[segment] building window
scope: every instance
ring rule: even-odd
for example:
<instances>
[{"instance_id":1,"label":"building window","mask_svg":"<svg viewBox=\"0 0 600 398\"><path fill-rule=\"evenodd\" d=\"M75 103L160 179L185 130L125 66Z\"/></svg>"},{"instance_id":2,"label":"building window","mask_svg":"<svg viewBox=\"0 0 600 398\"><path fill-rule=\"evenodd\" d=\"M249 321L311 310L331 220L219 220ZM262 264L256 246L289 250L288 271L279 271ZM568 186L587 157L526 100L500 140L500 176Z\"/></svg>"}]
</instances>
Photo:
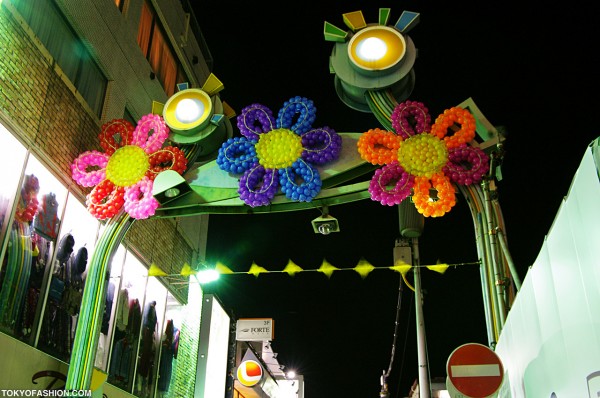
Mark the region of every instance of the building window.
<instances>
[{"instance_id":1,"label":"building window","mask_svg":"<svg viewBox=\"0 0 600 398\"><path fill-rule=\"evenodd\" d=\"M144 55L149 62L154 72L161 83L167 95L170 96L174 94L177 84L188 80L170 45L154 11L147 0L143 3L138 33L138 43Z\"/></svg>"},{"instance_id":2,"label":"building window","mask_svg":"<svg viewBox=\"0 0 600 398\"><path fill-rule=\"evenodd\" d=\"M68 78L98 117L100 118L107 85L107 79L94 60L90 52L70 26L65 18L52 0L22 0L13 2L16 8Z\"/></svg>"}]
</instances>

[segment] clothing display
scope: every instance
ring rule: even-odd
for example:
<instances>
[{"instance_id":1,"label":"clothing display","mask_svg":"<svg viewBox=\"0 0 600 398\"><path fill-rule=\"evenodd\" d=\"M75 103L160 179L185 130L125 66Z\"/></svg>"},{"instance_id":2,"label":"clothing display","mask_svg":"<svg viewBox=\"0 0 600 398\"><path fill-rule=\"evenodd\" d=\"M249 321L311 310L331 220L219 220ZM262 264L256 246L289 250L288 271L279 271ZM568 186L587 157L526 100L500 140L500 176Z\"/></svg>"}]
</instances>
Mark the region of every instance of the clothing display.
<instances>
[{"instance_id":1,"label":"clothing display","mask_svg":"<svg viewBox=\"0 0 600 398\"><path fill-rule=\"evenodd\" d=\"M39 348L65 361L69 360L71 350L75 334L76 326L85 282L84 275L87 264L87 250L84 245L75 252L75 238L71 233L67 233L60 239L53 266L51 282L40 335Z\"/></svg>"},{"instance_id":2,"label":"clothing display","mask_svg":"<svg viewBox=\"0 0 600 398\"><path fill-rule=\"evenodd\" d=\"M161 351L159 369L159 376L157 386L158 391L164 392L168 391L171 379L173 360L177 358L178 347L179 343L179 330L173 326L173 320L168 320L162 340L161 347Z\"/></svg>"},{"instance_id":3,"label":"clothing display","mask_svg":"<svg viewBox=\"0 0 600 398\"><path fill-rule=\"evenodd\" d=\"M132 361L134 346L126 336L114 343L110 364L109 373L109 380L116 385L122 387L127 386L130 376L133 364Z\"/></svg>"},{"instance_id":4,"label":"clothing display","mask_svg":"<svg viewBox=\"0 0 600 398\"><path fill-rule=\"evenodd\" d=\"M119 292L117 304L115 319L117 331L118 330L121 332L125 332L128 326L130 301L129 300L129 293L126 287Z\"/></svg>"}]
</instances>

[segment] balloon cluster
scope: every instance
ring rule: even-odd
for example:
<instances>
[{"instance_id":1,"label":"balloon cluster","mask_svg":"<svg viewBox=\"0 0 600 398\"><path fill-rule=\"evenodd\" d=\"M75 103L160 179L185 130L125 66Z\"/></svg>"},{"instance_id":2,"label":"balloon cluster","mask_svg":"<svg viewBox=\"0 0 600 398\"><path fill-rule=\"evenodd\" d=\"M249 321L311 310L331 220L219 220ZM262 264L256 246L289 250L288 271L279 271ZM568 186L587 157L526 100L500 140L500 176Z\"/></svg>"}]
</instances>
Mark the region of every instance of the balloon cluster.
<instances>
[{"instance_id":1,"label":"balloon cluster","mask_svg":"<svg viewBox=\"0 0 600 398\"><path fill-rule=\"evenodd\" d=\"M457 107L449 108L437 117L433 126L427 108L419 101L406 101L397 105L390 116L394 132L377 129L369 130L361 136L357 144L358 152L363 159L375 165L384 165L381 169L376 171L369 187L371 198L387 205L398 204L412 193L415 206L420 213L426 216L438 217L449 211L456 203L453 183L468 185L478 183L489 170L489 157L479 148L467 145L475 138L475 118L468 110Z\"/></svg>"},{"instance_id":2,"label":"balloon cluster","mask_svg":"<svg viewBox=\"0 0 600 398\"><path fill-rule=\"evenodd\" d=\"M149 167L149 163L148 156L143 149L135 145L129 145L118 149L110 158L106 167L106 178L113 182L116 186L126 187L130 186L138 182L145 174Z\"/></svg>"},{"instance_id":3,"label":"balloon cluster","mask_svg":"<svg viewBox=\"0 0 600 398\"><path fill-rule=\"evenodd\" d=\"M284 170L280 175L280 181L281 189L287 197L294 201L307 202L311 201L320 191L322 184L318 171L311 165L300 159L294 163L292 167ZM301 185L296 183L298 179L302 181Z\"/></svg>"},{"instance_id":4,"label":"balloon cluster","mask_svg":"<svg viewBox=\"0 0 600 398\"><path fill-rule=\"evenodd\" d=\"M256 103L243 108L241 114L237 119L237 126L244 137L253 140L258 140L260 134L269 132L275 128L275 122L272 111L267 107L261 104Z\"/></svg>"},{"instance_id":5,"label":"balloon cluster","mask_svg":"<svg viewBox=\"0 0 600 398\"><path fill-rule=\"evenodd\" d=\"M434 124L431 128L431 134L443 140L448 148L455 148L466 144L473 140L475 136L475 132L476 124L474 116L467 110L459 107L452 107L454 108L447 109L440 115L436 119ZM456 123L461 125L460 129L451 135L448 135L448 129L455 124Z\"/></svg>"},{"instance_id":6,"label":"balloon cluster","mask_svg":"<svg viewBox=\"0 0 600 398\"><path fill-rule=\"evenodd\" d=\"M256 163L258 162L255 146L257 142L253 140L248 140L244 137L234 137L222 145L218 152L218 156L216 162L220 169L235 174L240 174L249 169Z\"/></svg>"},{"instance_id":7,"label":"balloon cluster","mask_svg":"<svg viewBox=\"0 0 600 398\"><path fill-rule=\"evenodd\" d=\"M489 162L489 156L483 152L480 148L468 146L453 148L449 150L449 161L443 169L444 174L448 176L452 182L462 185L469 185L480 182L488 172L490 167Z\"/></svg>"},{"instance_id":8,"label":"balloon cluster","mask_svg":"<svg viewBox=\"0 0 600 398\"><path fill-rule=\"evenodd\" d=\"M285 129L276 129L267 133L261 134L258 142L255 147L259 162L263 167L271 169L277 169L290 167L300 156L303 150L302 144L300 136L289 130Z\"/></svg>"},{"instance_id":9,"label":"balloon cluster","mask_svg":"<svg viewBox=\"0 0 600 398\"><path fill-rule=\"evenodd\" d=\"M169 130L161 115L151 114L147 114L142 117L138 123L133 133L133 144L143 148L147 154L151 154L160 149L168 137Z\"/></svg>"},{"instance_id":10,"label":"balloon cluster","mask_svg":"<svg viewBox=\"0 0 600 398\"><path fill-rule=\"evenodd\" d=\"M168 137L168 128L160 115L149 114L142 117L135 128L125 119L115 119L103 125L99 136L100 144L105 152L89 151L82 153L71 165L73 179L79 184L85 187L94 187L87 197L86 202L89 212L99 219L113 218L123 207L131 217L142 219L153 215L159 204L152 196L153 181L158 173L165 170L174 170L181 174L186 170L187 160L184 153L178 148L170 146L160 149Z\"/></svg>"},{"instance_id":11,"label":"balloon cluster","mask_svg":"<svg viewBox=\"0 0 600 398\"><path fill-rule=\"evenodd\" d=\"M424 176L430 178L434 174L439 172L448 160L448 151L444 143L435 137L428 134L419 134L409 138L403 142L398 152L398 161L404 168L408 172L416 176Z\"/></svg>"},{"instance_id":12,"label":"balloon cluster","mask_svg":"<svg viewBox=\"0 0 600 398\"><path fill-rule=\"evenodd\" d=\"M442 216L452 208L456 203L455 191L450 181L441 174L435 174L431 178L421 177L416 177L414 186L413 201L418 211L426 217L437 217ZM436 195L432 197L432 189Z\"/></svg>"},{"instance_id":13,"label":"balloon cluster","mask_svg":"<svg viewBox=\"0 0 600 398\"><path fill-rule=\"evenodd\" d=\"M405 139L417 134L430 131L431 123L431 119L428 110L422 102L408 100L395 107L395 108L391 115L392 126L396 133Z\"/></svg>"},{"instance_id":14,"label":"balloon cluster","mask_svg":"<svg viewBox=\"0 0 600 398\"><path fill-rule=\"evenodd\" d=\"M316 118L316 108L314 105L313 101L302 97L296 96L287 101L284 102L283 106L278 113L277 126L285 126L300 136L311 129L312 124Z\"/></svg>"},{"instance_id":15,"label":"balloon cluster","mask_svg":"<svg viewBox=\"0 0 600 398\"><path fill-rule=\"evenodd\" d=\"M376 128L368 131L361 136L357 144L359 153L363 159L374 165L384 165L393 162L397 157L397 152L400 147L402 140L392 132L387 131Z\"/></svg>"},{"instance_id":16,"label":"balloon cluster","mask_svg":"<svg viewBox=\"0 0 600 398\"><path fill-rule=\"evenodd\" d=\"M21 191L21 196L19 201L17 204L17 208L15 212L15 219L20 222L31 222L37 212L39 204L37 197L40 187L38 178L32 174L30 175L26 175L24 181Z\"/></svg>"},{"instance_id":17,"label":"balloon cluster","mask_svg":"<svg viewBox=\"0 0 600 398\"><path fill-rule=\"evenodd\" d=\"M187 169L187 159L182 151L178 148L171 146L167 146L149 155L149 159L150 167L146 174L149 179L153 181L160 172L167 170L173 170L181 174Z\"/></svg>"},{"instance_id":18,"label":"balloon cluster","mask_svg":"<svg viewBox=\"0 0 600 398\"><path fill-rule=\"evenodd\" d=\"M100 146L103 148L105 154L109 156L113 154L118 148L132 144L134 126L128 121L124 119L113 119L103 125L100 133L98 137L100 142Z\"/></svg>"},{"instance_id":19,"label":"balloon cluster","mask_svg":"<svg viewBox=\"0 0 600 398\"><path fill-rule=\"evenodd\" d=\"M342 138L330 127L311 128L316 116L316 108L311 100L296 96L285 102L278 113L277 120L273 116L273 112L262 104L253 104L244 108L237 120L237 125L243 137L230 138L220 147L216 162L220 169L229 173L242 174L238 191L242 201L252 207L268 205L280 189L288 199L295 201L311 201L320 191L322 185L318 170L312 165L320 165L336 160L341 152Z\"/></svg>"},{"instance_id":20,"label":"balloon cluster","mask_svg":"<svg viewBox=\"0 0 600 398\"><path fill-rule=\"evenodd\" d=\"M132 217L138 219L145 219L154 214L159 205L159 203L152 195L153 184L151 179L144 175L144 178L137 184L126 189L124 197L125 201L124 206L125 211Z\"/></svg>"},{"instance_id":21,"label":"balloon cluster","mask_svg":"<svg viewBox=\"0 0 600 398\"><path fill-rule=\"evenodd\" d=\"M342 147L342 138L332 129L326 126L322 128L311 130L303 135L301 144L304 149L301 157L308 162L317 165L322 165L330 162L338 158Z\"/></svg>"},{"instance_id":22,"label":"balloon cluster","mask_svg":"<svg viewBox=\"0 0 600 398\"><path fill-rule=\"evenodd\" d=\"M263 168L257 166L245 173L241 178L238 192L240 195L240 199L252 207L255 207L269 204L271 199L276 193L279 187L276 174L277 174L276 170Z\"/></svg>"},{"instance_id":23,"label":"balloon cluster","mask_svg":"<svg viewBox=\"0 0 600 398\"><path fill-rule=\"evenodd\" d=\"M380 202L385 205L392 206L400 203L410 195L414 182L415 177L404 170L397 161L393 161L387 168L381 168L376 170L368 188L372 199ZM391 184L392 188L388 189Z\"/></svg>"},{"instance_id":24,"label":"balloon cluster","mask_svg":"<svg viewBox=\"0 0 600 398\"><path fill-rule=\"evenodd\" d=\"M106 219L111 218L117 214L124 204L124 200L125 188L117 186L109 180L107 178L95 186L86 199L87 210L95 217L98 219Z\"/></svg>"},{"instance_id":25,"label":"balloon cluster","mask_svg":"<svg viewBox=\"0 0 600 398\"><path fill-rule=\"evenodd\" d=\"M71 164L72 178L80 185L84 187L91 187L96 185L102 181L105 177L105 169L108 163L109 157L107 154L100 153L96 151L88 151L83 153Z\"/></svg>"}]
</instances>

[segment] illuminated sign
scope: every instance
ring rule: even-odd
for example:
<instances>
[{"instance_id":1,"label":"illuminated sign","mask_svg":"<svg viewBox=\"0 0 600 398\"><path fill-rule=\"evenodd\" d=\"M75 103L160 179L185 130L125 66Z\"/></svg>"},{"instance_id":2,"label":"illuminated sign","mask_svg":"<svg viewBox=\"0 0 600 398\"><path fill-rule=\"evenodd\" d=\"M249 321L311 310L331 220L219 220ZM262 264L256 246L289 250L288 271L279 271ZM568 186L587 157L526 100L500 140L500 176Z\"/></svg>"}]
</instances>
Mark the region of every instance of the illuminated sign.
<instances>
[{"instance_id":1,"label":"illuminated sign","mask_svg":"<svg viewBox=\"0 0 600 398\"><path fill-rule=\"evenodd\" d=\"M255 385L260 382L262 378L263 372L262 368L259 363L253 360L246 360L240 364L237 370L237 378L239 382L243 385L247 387L251 387Z\"/></svg>"},{"instance_id":2,"label":"illuminated sign","mask_svg":"<svg viewBox=\"0 0 600 398\"><path fill-rule=\"evenodd\" d=\"M251 318L246 319L240 319L237 321L236 334L236 340L241 341L270 341L274 339L273 319L263 318Z\"/></svg>"}]
</instances>

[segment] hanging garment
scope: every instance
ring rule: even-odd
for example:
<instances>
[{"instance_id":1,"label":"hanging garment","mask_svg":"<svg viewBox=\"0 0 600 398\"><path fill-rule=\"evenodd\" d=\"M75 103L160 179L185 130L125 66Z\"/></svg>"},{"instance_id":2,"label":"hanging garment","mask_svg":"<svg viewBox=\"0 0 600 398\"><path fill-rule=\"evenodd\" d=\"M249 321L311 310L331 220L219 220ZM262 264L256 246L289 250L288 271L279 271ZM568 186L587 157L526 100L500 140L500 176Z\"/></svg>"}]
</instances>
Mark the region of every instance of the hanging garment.
<instances>
[{"instance_id":1,"label":"hanging garment","mask_svg":"<svg viewBox=\"0 0 600 398\"><path fill-rule=\"evenodd\" d=\"M169 390L172 372L172 363L174 358L176 358L178 345L179 330L173 326L173 320L168 320L161 344L161 353L159 367L159 376L157 384L158 391L165 392Z\"/></svg>"},{"instance_id":2,"label":"hanging garment","mask_svg":"<svg viewBox=\"0 0 600 398\"><path fill-rule=\"evenodd\" d=\"M118 330L123 332L127 329L129 317L129 310L130 306L129 293L126 288L120 291L117 303L116 316L116 326Z\"/></svg>"},{"instance_id":3,"label":"hanging garment","mask_svg":"<svg viewBox=\"0 0 600 398\"><path fill-rule=\"evenodd\" d=\"M105 335L108 334L110 318L111 316L113 301L114 296L115 286L113 282L109 282L109 284L107 287L105 298L105 303L102 322L101 327L101 333Z\"/></svg>"},{"instance_id":4,"label":"hanging garment","mask_svg":"<svg viewBox=\"0 0 600 398\"><path fill-rule=\"evenodd\" d=\"M129 309L129 316L127 328L129 335L134 336L136 340L139 336L142 319L141 307L138 298L132 300Z\"/></svg>"},{"instance_id":5,"label":"hanging garment","mask_svg":"<svg viewBox=\"0 0 600 398\"><path fill-rule=\"evenodd\" d=\"M154 333L157 325L156 301L152 301L145 305L142 324L144 328L148 328L152 334Z\"/></svg>"},{"instance_id":6,"label":"hanging garment","mask_svg":"<svg viewBox=\"0 0 600 398\"><path fill-rule=\"evenodd\" d=\"M132 356L132 343L131 345L126 337L117 341L114 346L110 363L109 374L113 377L127 382L129 379L129 374Z\"/></svg>"}]
</instances>

